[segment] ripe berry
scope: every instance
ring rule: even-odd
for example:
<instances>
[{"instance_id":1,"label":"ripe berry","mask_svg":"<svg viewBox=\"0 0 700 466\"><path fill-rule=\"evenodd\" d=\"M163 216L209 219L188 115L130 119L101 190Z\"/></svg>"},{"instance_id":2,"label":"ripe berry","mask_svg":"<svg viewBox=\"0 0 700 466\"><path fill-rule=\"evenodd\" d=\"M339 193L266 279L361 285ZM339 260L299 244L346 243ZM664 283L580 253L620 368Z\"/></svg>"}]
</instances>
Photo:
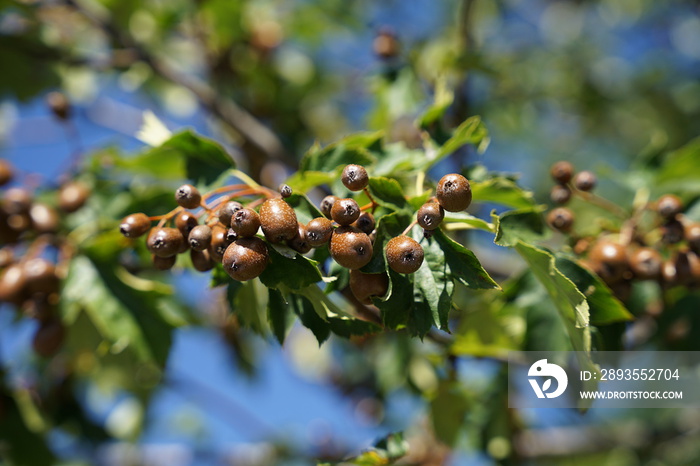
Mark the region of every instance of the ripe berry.
<instances>
[{"instance_id":1,"label":"ripe berry","mask_svg":"<svg viewBox=\"0 0 700 466\"><path fill-rule=\"evenodd\" d=\"M656 209L660 216L667 219L672 219L678 214L682 212L683 208L683 203L679 197L671 194L667 194L662 196L657 202Z\"/></svg>"},{"instance_id":2,"label":"ripe berry","mask_svg":"<svg viewBox=\"0 0 700 466\"><path fill-rule=\"evenodd\" d=\"M685 238L689 246L695 253L700 254L700 223L691 223L685 227Z\"/></svg>"},{"instance_id":3,"label":"ripe berry","mask_svg":"<svg viewBox=\"0 0 700 466\"><path fill-rule=\"evenodd\" d=\"M212 230L209 226L205 225L198 225L192 229L188 237L188 241L191 248L194 251L200 252L206 250L210 246L212 238Z\"/></svg>"},{"instance_id":4,"label":"ripe berry","mask_svg":"<svg viewBox=\"0 0 700 466\"><path fill-rule=\"evenodd\" d=\"M652 248L646 247L642 247L632 253L629 258L629 264L632 271L636 277L643 280L650 279L654 279L660 276L662 264L663 260L659 252Z\"/></svg>"},{"instance_id":5,"label":"ripe berry","mask_svg":"<svg viewBox=\"0 0 700 466\"><path fill-rule=\"evenodd\" d=\"M52 113L58 118L62 120L65 120L69 118L71 113L71 105L65 94L55 91L47 94L46 99L47 104Z\"/></svg>"},{"instance_id":6,"label":"ripe berry","mask_svg":"<svg viewBox=\"0 0 700 466\"><path fill-rule=\"evenodd\" d=\"M417 221L420 226L426 230L431 231L438 228L444 218L444 209L439 203L433 202L427 202L420 207L417 213Z\"/></svg>"},{"instance_id":7,"label":"ripe berry","mask_svg":"<svg viewBox=\"0 0 700 466\"><path fill-rule=\"evenodd\" d=\"M324 216L330 219L331 215L331 211L334 204L338 199L335 195L327 195L322 201L320 205L320 209Z\"/></svg>"},{"instance_id":8,"label":"ripe berry","mask_svg":"<svg viewBox=\"0 0 700 466\"><path fill-rule=\"evenodd\" d=\"M26 291L26 278L24 270L22 266L18 264L12 264L3 271L2 275L0 275L0 302L18 303L18 302L22 301Z\"/></svg>"},{"instance_id":9,"label":"ripe berry","mask_svg":"<svg viewBox=\"0 0 700 466\"><path fill-rule=\"evenodd\" d=\"M372 46L374 53L383 60L387 60L396 57L399 53L399 43L394 32L389 29L383 29L378 32L376 37L374 38Z\"/></svg>"},{"instance_id":10,"label":"ripe berry","mask_svg":"<svg viewBox=\"0 0 700 466\"><path fill-rule=\"evenodd\" d=\"M351 225L369 235L375 230L376 222L374 216L369 212L362 212L356 221L351 224Z\"/></svg>"},{"instance_id":11,"label":"ripe berry","mask_svg":"<svg viewBox=\"0 0 700 466\"><path fill-rule=\"evenodd\" d=\"M700 282L700 259L694 252L687 250L683 250L678 252L675 262L678 284L686 285L690 285L694 282Z\"/></svg>"},{"instance_id":12,"label":"ripe berry","mask_svg":"<svg viewBox=\"0 0 700 466\"><path fill-rule=\"evenodd\" d=\"M41 324L37 329L32 342L33 349L37 355L47 358L56 354L63 344L65 337L65 327L58 318Z\"/></svg>"},{"instance_id":13,"label":"ripe berry","mask_svg":"<svg viewBox=\"0 0 700 466\"><path fill-rule=\"evenodd\" d=\"M177 255L175 255L168 257L160 257L152 254L152 263L155 269L163 271L171 269L176 263Z\"/></svg>"},{"instance_id":14,"label":"ripe berry","mask_svg":"<svg viewBox=\"0 0 700 466\"><path fill-rule=\"evenodd\" d=\"M318 247L326 243L330 240L333 230L332 222L328 219L323 217L319 217L311 220L306 226L307 236L307 240L312 247Z\"/></svg>"},{"instance_id":15,"label":"ripe berry","mask_svg":"<svg viewBox=\"0 0 700 466\"><path fill-rule=\"evenodd\" d=\"M578 190L587 192L592 190L596 186L597 182L597 178L592 172L588 171L581 171L575 175L573 183Z\"/></svg>"},{"instance_id":16,"label":"ripe berry","mask_svg":"<svg viewBox=\"0 0 700 466\"><path fill-rule=\"evenodd\" d=\"M341 176L341 180L346 188L352 191L360 191L366 188L369 182L369 178L366 169L359 165L350 164L345 167Z\"/></svg>"},{"instance_id":17,"label":"ripe berry","mask_svg":"<svg viewBox=\"0 0 700 466\"><path fill-rule=\"evenodd\" d=\"M239 210L243 208L242 203L235 201L229 201L220 208L217 213L220 222L227 228L231 226L231 220L234 214Z\"/></svg>"},{"instance_id":18,"label":"ripe berry","mask_svg":"<svg viewBox=\"0 0 700 466\"><path fill-rule=\"evenodd\" d=\"M35 203L30 207L29 216L34 230L39 233L55 233L59 227L59 217L57 212L51 207L45 204L39 203Z\"/></svg>"},{"instance_id":19,"label":"ripe berry","mask_svg":"<svg viewBox=\"0 0 700 466\"><path fill-rule=\"evenodd\" d=\"M424 253L423 249L419 243L413 239L405 235L392 238L386 245L386 257L388 265L395 271L399 273L413 273L419 269L424 259Z\"/></svg>"},{"instance_id":20,"label":"ripe berry","mask_svg":"<svg viewBox=\"0 0 700 466\"><path fill-rule=\"evenodd\" d=\"M298 234L298 222L294 209L282 199L268 199L260 206L260 221L263 232L267 240L273 243L281 243L292 239Z\"/></svg>"},{"instance_id":21,"label":"ripe berry","mask_svg":"<svg viewBox=\"0 0 700 466\"><path fill-rule=\"evenodd\" d=\"M665 260L663 263L661 269L663 282L666 287L672 287L680 284L676 267L676 257Z\"/></svg>"},{"instance_id":22,"label":"ripe berry","mask_svg":"<svg viewBox=\"0 0 700 466\"><path fill-rule=\"evenodd\" d=\"M232 218L231 223L231 227L239 238L250 237L255 236L261 224L260 216L253 210L249 208L244 208L236 212Z\"/></svg>"},{"instance_id":23,"label":"ripe berry","mask_svg":"<svg viewBox=\"0 0 700 466\"><path fill-rule=\"evenodd\" d=\"M56 306L49 302L47 295L41 294L35 294L22 303L22 312L28 317L36 320L41 323L45 323L56 318L57 312Z\"/></svg>"},{"instance_id":24,"label":"ripe berry","mask_svg":"<svg viewBox=\"0 0 700 466\"><path fill-rule=\"evenodd\" d=\"M190 184L186 184L179 187L175 192L175 199L179 206L189 209L194 209L200 206L201 200L201 196L197 188Z\"/></svg>"},{"instance_id":25,"label":"ripe berry","mask_svg":"<svg viewBox=\"0 0 700 466\"><path fill-rule=\"evenodd\" d=\"M0 159L0 186L4 186L12 180L14 176L14 169L12 165L9 161Z\"/></svg>"},{"instance_id":26,"label":"ripe berry","mask_svg":"<svg viewBox=\"0 0 700 466\"><path fill-rule=\"evenodd\" d=\"M553 203L558 204L566 204L570 200L572 193L568 186L564 185L554 185L550 192L550 198Z\"/></svg>"},{"instance_id":27,"label":"ripe berry","mask_svg":"<svg viewBox=\"0 0 700 466\"><path fill-rule=\"evenodd\" d=\"M573 175L574 170L573 166L570 162L566 161L559 161L552 165L550 169L550 174L555 181L560 184L564 184L568 183L571 179Z\"/></svg>"},{"instance_id":28,"label":"ripe berry","mask_svg":"<svg viewBox=\"0 0 700 466\"><path fill-rule=\"evenodd\" d=\"M307 254L312 248L312 247L308 240L307 235L306 227L301 223L299 223L298 228L298 233L292 240L288 241L288 245L293 249L298 252L302 254Z\"/></svg>"},{"instance_id":29,"label":"ripe berry","mask_svg":"<svg viewBox=\"0 0 700 466\"><path fill-rule=\"evenodd\" d=\"M149 217L142 213L136 213L127 216L121 221L120 228L121 234L128 238L135 238L143 235L150 229L151 223Z\"/></svg>"},{"instance_id":30,"label":"ripe berry","mask_svg":"<svg viewBox=\"0 0 700 466\"><path fill-rule=\"evenodd\" d=\"M350 198L338 199L333 205L331 212L332 219L341 226L346 226L351 224L359 218L361 211L359 206L355 200Z\"/></svg>"},{"instance_id":31,"label":"ripe berry","mask_svg":"<svg viewBox=\"0 0 700 466\"><path fill-rule=\"evenodd\" d=\"M83 183L76 181L71 181L61 186L58 196L58 207L65 212L70 213L74 212L81 208L86 202L90 195L90 189Z\"/></svg>"},{"instance_id":32,"label":"ripe berry","mask_svg":"<svg viewBox=\"0 0 700 466\"><path fill-rule=\"evenodd\" d=\"M0 249L0 268L4 268L10 266L14 261L14 254L13 250L9 247L4 247Z\"/></svg>"},{"instance_id":33,"label":"ripe berry","mask_svg":"<svg viewBox=\"0 0 700 466\"><path fill-rule=\"evenodd\" d=\"M368 274L364 273L359 270L350 270L349 286L356 299L363 304L372 304L371 297L381 297L385 295L388 289L388 277L386 273L372 274Z\"/></svg>"},{"instance_id":34,"label":"ripe berry","mask_svg":"<svg viewBox=\"0 0 700 466\"><path fill-rule=\"evenodd\" d=\"M184 238L188 238L191 231L198 225L198 221L196 216L195 216L190 212L184 211L175 216L175 226L180 232Z\"/></svg>"},{"instance_id":35,"label":"ripe berry","mask_svg":"<svg viewBox=\"0 0 700 466\"><path fill-rule=\"evenodd\" d=\"M330 240L330 252L333 259L342 266L349 269L358 269L366 265L370 262L373 252L372 244L367 234L351 226L340 226L333 233Z\"/></svg>"},{"instance_id":36,"label":"ripe berry","mask_svg":"<svg viewBox=\"0 0 700 466\"><path fill-rule=\"evenodd\" d=\"M15 187L7 190L2 200L2 209L8 214L20 214L28 212L33 200L31 193L27 189Z\"/></svg>"},{"instance_id":37,"label":"ripe berry","mask_svg":"<svg viewBox=\"0 0 700 466\"><path fill-rule=\"evenodd\" d=\"M8 227L18 233L26 232L31 226L31 219L28 213L21 213L19 214L13 214L8 217L6 222Z\"/></svg>"},{"instance_id":38,"label":"ripe berry","mask_svg":"<svg viewBox=\"0 0 700 466\"><path fill-rule=\"evenodd\" d=\"M293 193L292 189L289 185L285 184L281 184L278 189L279 192L282 198L286 198L290 197Z\"/></svg>"},{"instance_id":39,"label":"ripe berry","mask_svg":"<svg viewBox=\"0 0 700 466\"><path fill-rule=\"evenodd\" d=\"M208 250L199 251L192 249L190 252L190 256L193 266L197 271L201 272L205 272L211 270L215 265Z\"/></svg>"},{"instance_id":40,"label":"ripe berry","mask_svg":"<svg viewBox=\"0 0 700 466\"><path fill-rule=\"evenodd\" d=\"M662 240L665 244L674 244L679 242L683 240L684 236L684 228L682 224L679 220L675 219L669 219L665 224L661 226Z\"/></svg>"},{"instance_id":41,"label":"ripe berry","mask_svg":"<svg viewBox=\"0 0 700 466\"><path fill-rule=\"evenodd\" d=\"M574 215L568 208L560 207L552 210L548 213L547 218L547 223L553 228L561 232L569 232L573 225L574 219Z\"/></svg>"},{"instance_id":42,"label":"ripe berry","mask_svg":"<svg viewBox=\"0 0 700 466\"><path fill-rule=\"evenodd\" d=\"M229 244L238 239L238 235L234 229L230 228L229 228L226 233L226 240Z\"/></svg>"},{"instance_id":43,"label":"ripe berry","mask_svg":"<svg viewBox=\"0 0 700 466\"><path fill-rule=\"evenodd\" d=\"M258 276L265 270L268 260L268 250L265 242L256 237L238 239L227 248L224 255L222 263L225 271L234 279L240 281L246 281L254 278Z\"/></svg>"},{"instance_id":44,"label":"ripe berry","mask_svg":"<svg viewBox=\"0 0 700 466\"><path fill-rule=\"evenodd\" d=\"M160 257L168 257L173 256L180 252L182 247L185 242L184 238L180 230L173 228L157 228L157 227L150 230L146 243L147 248L151 253Z\"/></svg>"},{"instance_id":45,"label":"ripe berry","mask_svg":"<svg viewBox=\"0 0 700 466\"><path fill-rule=\"evenodd\" d=\"M623 245L606 240L599 240L591 249L589 253L589 258L597 274L607 283L613 283L621 279L627 270L628 266L628 261L626 248Z\"/></svg>"},{"instance_id":46,"label":"ripe berry","mask_svg":"<svg viewBox=\"0 0 700 466\"><path fill-rule=\"evenodd\" d=\"M438 183L436 191L436 196L439 203L445 210L452 212L457 212L465 210L471 204L472 198L472 194L469 181L463 176L459 174L449 174L442 177Z\"/></svg>"},{"instance_id":47,"label":"ripe berry","mask_svg":"<svg viewBox=\"0 0 700 466\"><path fill-rule=\"evenodd\" d=\"M27 290L32 293L40 293L49 294L58 292L59 288L59 279L56 273L54 264L47 260L42 258L35 258L27 261L23 264L23 268L25 280L25 285Z\"/></svg>"},{"instance_id":48,"label":"ripe berry","mask_svg":"<svg viewBox=\"0 0 700 466\"><path fill-rule=\"evenodd\" d=\"M221 262L224 253L226 249L231 242L226 239L227 230L218 225L212 226L212 236L211 243L208 249L210 253L211 258L217 262Z\"/></svg>"}]
</instances>

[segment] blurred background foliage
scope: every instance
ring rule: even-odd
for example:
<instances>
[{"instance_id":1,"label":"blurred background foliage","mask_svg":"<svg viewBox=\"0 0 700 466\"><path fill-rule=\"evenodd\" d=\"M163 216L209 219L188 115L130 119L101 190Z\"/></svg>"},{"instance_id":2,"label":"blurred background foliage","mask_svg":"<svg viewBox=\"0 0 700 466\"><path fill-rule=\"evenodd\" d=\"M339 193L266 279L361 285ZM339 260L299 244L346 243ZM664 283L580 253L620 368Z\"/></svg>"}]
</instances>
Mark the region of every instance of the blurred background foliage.
<instances>
[{"instance_id":1,"label":"blurred background foliage","mask_svg":"<svg viewBox=\"0 0 700 466\"><path fill-rule=\"evenodd\" d=\"M700 153L695 144L673 153L700 134L700 6L692 0L443 0L314 1L310 0L0 0L0 151L27 175L25 184L51 187L76 153L90 153L77 176L94 187L88 210L67 220L74 231L97 220L107 228L127 212L163 213L169 209L172 189L181 182L115 171L106 178L104 166L144 146L136 137L148 109L174 130L187 125L225 144L242 170L272 188L295 173L302 156L315 141L325 145L357 130L384 130L388 149L404 154L423 147L415 119L440 143L466 118L479 114L489 132L490 144L483 156L474 146L461 147L432 170L435 174L470 166L470 179L488 178L483 169L513 173L540 203L547 199L549 165L560 158L601 175L600 193L626 207L640 190L679 193L690 207L688 215L700 221L696 200L700 192ZM403 455L402 464L459 464L694 465L700 457L698 410L572 411L515 411L507 408L503 359L509 349L571 349L571 343L544 290L511 252L493 245L490 236L463 236L505 291L473 291L457 286L450 335L435 330L423 342L398 331L351 341L334 337L319 349L313 334L294 326L284 346L254 336L203 279L179 268L171 277L178 294L173 295L162 274L140 270L138 286L155 286L147 294L159 317L145 324L138 314L114 327L100 320L100 307L120 293L112 306L129 306L113 264L138 265L146 250L125 258L115 237L84 244L93 262L74 262L64 319L72 322L66 355L41 361L28 351L33 323L2 310L0 357L5 377L0 407L0 454L8 464L308 464L313 457L333 462L355 454L391 431L405 434L386 438L354 462L379 465ZM660 299L647 285L638 288L628 306L638 320L599 327L602 348L698 349L697 293L677 292L660 320L647 318L648 307ZM68 123L57 122L43 104L47 91L63 90L73 103L75 117ZM115 350L121 332L145 329L136 352ZM578 218L595 234L597 211L574 205ZM486 219L493 205L484 202L472 212ZM85 313L70 308L78 301ZM112 330L112 345L103 343Z\"/></svg>"}]
</instances>

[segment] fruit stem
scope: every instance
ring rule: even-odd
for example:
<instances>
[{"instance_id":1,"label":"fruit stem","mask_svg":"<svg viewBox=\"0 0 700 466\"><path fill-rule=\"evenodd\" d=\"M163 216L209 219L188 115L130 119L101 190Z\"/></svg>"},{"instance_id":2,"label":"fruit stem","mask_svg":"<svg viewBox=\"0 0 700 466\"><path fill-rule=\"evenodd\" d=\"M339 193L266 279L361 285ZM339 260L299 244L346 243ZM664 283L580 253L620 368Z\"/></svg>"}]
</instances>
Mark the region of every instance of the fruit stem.
<instances>
[{"instance_id":1,"label":"fruit stem","mask_svg":"<svg viewBox=\"0 0 700 466\"><path fill-rule=\"evenodd\" d=\"M367 196L371 202L371 206L368 208L371 208L371 212L373 215L378 205L375 200L372 196L368 188L366 186L363 190L363 191Z\"/></svg>"},{"instance_id":2,"label":"fruit stem","mask_svg":"<svg viewBox=\"0 0 700 466\"><path fill-rule=\"evenodd\" d=\"M160 217L159 223L157 224L157 228L162 228L165 224L165 223L176 215L184 210L184 208L182 207L177 207L166 214L161 216Z\"/></svg>"},{"instance_id":3,"label":"fruit stem","mask_svg":"<svg viewBox=\"0 0 700 466\"><path fill-rule=\"evenodd\" d=\"M616 204L602 197L595 194L577 189L573 184L569 184L572 193L578 196L584 200L590 203L607 210L617 216L624 219L628 217L627 212L622 208Z\"/></svg>"},{"instance_id":4,"label":"fruit stem","mask_svg":"<svg viewBox=\"0 0 700 466\"><path fill-rule=\"evenodd\" d=\"M402 235L406 235L410 232L413 227L417 225L417 219L414 219L409 225L402 233Z\"/></svg>"}]
</instances>

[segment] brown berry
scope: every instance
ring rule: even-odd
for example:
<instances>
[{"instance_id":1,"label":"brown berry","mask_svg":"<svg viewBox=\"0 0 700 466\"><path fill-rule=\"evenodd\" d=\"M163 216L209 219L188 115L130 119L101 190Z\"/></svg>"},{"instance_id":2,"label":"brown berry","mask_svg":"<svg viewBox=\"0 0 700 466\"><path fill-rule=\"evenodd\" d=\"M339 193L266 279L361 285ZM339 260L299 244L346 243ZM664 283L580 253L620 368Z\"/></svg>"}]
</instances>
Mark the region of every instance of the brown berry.
<instances>
[{"instance_id":1,"label":"brown berry","mask_svg":"<svg viewBox=\"0 0 700 466\"><path fill-rule=\"evenodd\" d=\"M354 221L351 225L369 235L375 230L376 222L374 216L369 212L362 212L355 222Z\"/></svg>"},{"instance_id":2,"label":"brown berry","mask_svg":"<svg viewBox=\"0 0 700 466\"><path fill-rule=\"evenodd\" d=\"M240 281L246 281L257 277L265 270L268 260L268 250L265 242L255 236L250 238L242 238L229 245L225 252L222 263L225 271L234 279Z\"/></svg>"},{"instance_id":3,"label":"brown berry","mask_svg":"<svg viewBox=\"0 0 700 466\"><path fill-rule=\"evenodd\" d=\"M175 199L179 206L189 209L195 209L200 207L201 200L201 196L197 188L190 184L186 184L179 187L175 192Z\"/></svg>"},{"instance_id":4,"label":"brown berry","mask_svg":"<svg viewBox=\"0 0 700 466\"><path fill-rule=\"evenodd\" d=\"M288 198L293 194L293 190L292 189L289 185L285 184L281 184L278 189L279 192L282 198Z\"/></svg>"},{"instance_id":5,"label":"brown berry","mask_svg":"<svg viewBox=\"0 0 700 466\"><path fill-rule=\"evenodd\" d=\"M237 211L242 209L243 207L241 203L236 201L229 201L220 208L217 213L220 222L227 228L231 226L231 221L233 216Z\"/></svg>"},{"instance_id":6,"label":"brown berry","mask_svg":"<svg viewBox=\"0 0 700 466\"><path fill-rule=\"evenodd\" d=\"M426 230L431 231L438 228L444 218L444 209L438 202L427 202L420 207L417 213L417 221L420 226Z\"/></svg>"},{"instance_id":7,"label":"brown berry","mask_svg":"<svg viewBox=\"0 0 700 466\"><path fill-rule=\"evenodd\" d=\"M7 267L13 263L15 259L13 250L9 247L4 247L0 249L0 269Z\"/></svg>"},{"instance_id":8,"label":"brown berry","mask_svg":"<svg viewBox=\"0 0 700 466\"><path fill-rule=\"evenodd\" d=\"M345 167L341 176L341 180L345 187L351 191L360 191L366 188L369 182L369 177L365 168L359 165L351 164Z\"/></svg>"},{"instance_id":9,"label":"brown berry","mask_svg":"<svg viewBox=\"0 0 700 466\"><path fill-rule=\"evenodd\" d=\"M594 189L597 183L597 178L592 172L588 171L581 171L575 175L573 183L578 190L588 192Z\"/></svg>"},{"instance_id":10,"label":"brown berry","mask_svg":"<svg viewBox=\"0 0 700 466\"><path fill-rule=\"evenodd\" d=\"M26 278L24 268L19 264L12 264L4 270L0 276L0 302L7 302L17 304L23 300L26 293Z\"/></svg>"},{"instance_id":11,"label":"brown berry","mask_svg":"<svg viewBox=\"0 0 700 466\"><path fill-rule=\"evenodd\" d=\"M367 234L351 226L340 226L333 233L330 240L330 252L333 259L342 266L349 269L358 269L366 265L370 262L373 252L372 244Z\"/></svg>"},{"instance_id":12,"label":"brown berry","mask_svg":"<svg viewBox=\"0 0 700 466\"><path fill-rule=\"evenodd\" d=\"M166 227L162 228L155 227L149 232L146 244L148 249L151 253L160 257L168 257L173 256L180 252L185 240L179 229Z\"/></svg>"},{"instance_id":13,"label":"brown berry","mask_svg":"<svg viewBox=\"0 0 700 466\"><path fill-rule=\"evenodd\" d=\"M685 232L682 224L678 219L672 218L665 223L661 227L662 241L666 244L674 244L678 243L684 239Z\"/></svg>"},{"instance_id":14,"label":"brown berry","mask_svg":"<svg viewBox=\"0 0 700 466\"><path fill-rule=\"evenodd\" d=\"M208 250L212 259L218 262L222 261L224 253L231 242L227 238L227 230L223 228L216 224L212 229L212 234L211 243Z\"/></svg>"},{"instance_id":15,"label":"brown berry","mask_svg":"<svg viewBox=\"0 0 700 466\"><path fill-rule=\"evenodd\" d=\"M155 269L163 271L169 270L176 264L177 255L166 257L160 257L156 255L152 255L152 263Z\"/></svg>"},{"instance_id":16,"label":"brown berry","mask_svg":"<svg viewBox=\"0 0 700 466\"><path fill-rule=\"evenodd\" d=\"M308 240L306 228L304 224L299 223L298 228L298 232L297 236L288 242L288 246L301 254L305 254L309 252L312 248L312 247Z\"/></svg>"},{"instance_id":17,"label":"brown berry","mask_svg":"<svg viewBox=\"0 0 700 466\"><path fill-rule=\"evenodd\" d=\"M677 215L683 211L683 202L677 195L668 194L660 197L656 204L656 210L660 216L666 219L673 219Z\"/></svg>"},{"instance_id":18,"label":"brown berry","mask_svg":"<svg viewBox=\"0 0 700 466\"><path fill-rule=\"evenodd\" d=\"M445 210L452 212L457 212L465 210L471 204L472 198L472 194L469 181L463 176L459 174L449 174L442 177L438 183L436 191L436 196L439 203Z\"/></svg>"},{"instance_id":19,"label":"brown berry","mask_svg":"<svg viewBox=\"0 0 700 466\"><path fill-rule=\"evenodd\" d=\"M399 48L400 50L399 42L394 32L389 29L384 28L378 32L377 36L374 38L372 46L374 52L381 60L388 60L395 57L399 54Z\"/></svg>"},{"instance_id":20,"label":"brown berry","mask_svg":"<svg viewBox=\"0 0 700 466\"><path fill-rule=\"evenodd\" d=\"M675 259L675 265L677 276L678 284L687 285L692 285L693 283L700 284L700 259L694 252L687 250L679 251Z\"/></svg>"},{"instance_id":21,"label":"brown berry","mask_svg":"<svg viewBox=\"0 0 700 466\"><path fill-rule=\"evenodd\" d=\"M355 200L350 198L336 200L331 210L331 218L337 223L342 226L346 226L351 224L359 218L361 211L359 206Z\"/></svg>"},{"instance_id":22,"label":"brown berry","mask_svg":"<svg viewBox=\"0 0 700 466\"><path fill-rule=\"evenodd\" d=\"M58 207L65 212L70 213L74 212L83 207L90 195L90 190L84 183L77 181L71 181L61 186L58 196Z\"/></svg>"},{"instance_id":23,"label":"brown berry","mask_svg":"<svg viewBox=\"0 0 700 466\"><path fill-rule=\"evenodd\" d=\"M399 273L413 273L418 270L423 262L424 257L424 253L423 249L419 243L413 239L405 235L401 235L393 238L387 242L386 249L386 257L388 265L395 271Z\"/></svg>"},{"instance_id":24,"label":"brown berry","mask_svg":"<svg viewBox=\"0 0 700 466\"><path fill-rule=\"evenodd\" d=\"M606 240L599 240L591 249L589 253L589 258L597 274L607 283L614 283L622 278L628 268L628 261L626 248L623 245Z\"/></svg>"},{"instance_id":25,"label":"brown berry","mask_svg":"<svg viewBox=\"0 0 700 466\"><path fill-rule=\"evenodd\" d=\"M49 294L58 292L59 288L59 279L56 273L55 267L53 263L43 258L34 258L23 263L23 268L25 279L25 285L28 291L32 293L40 293Z\"/></svg>"},{"instance_id":26,"label":"brown berry","mask_svg":"<svg viewBox=\"0 0 700 466\"><path fill-rule=\"evenodd\" d=\"M320 205L320 209L324 216L331 219L331 211L334 204L339 198L333 195L327 195L322 201Z\"/></svg>"},{"instance_id":27,"label":"brown berry","mask_svg":"<svg viewBox=\"0 0 700 466\"><path fill-rule=\"evenodd\" d=\"M150 229L151 223L150 218L146 215L142 213L136 213L127 216L121 221L120 228L121 234L128 238L134 238L139 237L146 233Z\"/></svg>"},{"instance_id":28,"label":"brown berry","mask_svg":"<svg viewBox=\"0 0 700 466\"><path fill-rule=\"evenodd\" d=\"M567 161L559 161L552 165L550 169L550 174L553 179L558 183L562 185L568 183L572 179L574 171L573 165Z\"/></svg>"},{"instance_id":29,"label":"brown berry","mask_svg":"<svg viewBox=\"0 0 700 466\"><path fill-rule=\"evenodd\" d=\"M188 238L191 231L198 225L198 221L197 217L190 212L184 211L176 215L174 223L176 227L180 232L184 238Z\"/></svg>"},{"instance_id":30,"label":"brown berry","mask_svg":"<svg viewBox=\"0 0 700 466\"><path fill-rule=\"evenodd\" d=\"M386 273L372 274L368 274L364 273L359 270L350 270L349 286L355 298L363 304L367 305L372 304L371 297L383 297L386 293L388 289L388 277Z\"/></svg>"},{"instance_id":31,"label":"brown berry","mask_svg":"<svg viewBox=\"0 0 700 466\"><path fill-rule=\"evenodd\" d=\"M629 265L636 278L643 280L651 279L655 279L660 276L662 264L663 260L659 252L652 248L646 247L642 247L633 252L629 257Z\"/></svg>"},{"instance_id":32,"label":"brown berry","mask_svg":"<svg viewBox=\"0 0 700 466\"><path fill-rule=\"evenodd\" d=\"M39 233L55 233L59 227L59 216L55 209L43 203L33 203L29 211L29 216L31 220L32 228Z\"/></svg>"},{"instance_id":33,"label":"brown berry","mask_svg":"<svg viewBox=\"0 0 700 466\"><path fill-rule=\"evenodd\" d=\"M333 230L332 222L328 219L323 217L319 217L311 220L306 226L307 240L312 247L318 247L326 243L330 240Z\"/></svg>"},{"instance_id":34,"label":"brown berry","mask_svg":"<svg viewBox=\"0 0 700 466\"><path fill-rule=\"evenodd\" d=\"M14 176L14 169L12 165L9 161L0 158L0 186L4 186L12 180Z\"/></svg>"},{"instance_id":35,"label":"brown berry","mask_svg":"<svg viewBox=\"0 0 700 466\"><path fill-rule=\"evenodd\" d=\"M190 256L193 266L197 271L201 272L205 272L211 270L215 265L208 250L199 251L192 249L190 252Z\"/></svg>"},{"instance_id":36,"label":"brown berry","mask_svg":"<svg viewBox=\"0 0 700 466\"><path fill-rule=\"evenodd\" d=\"M566 204L570 200L572 193L568 186L564 185L554 185L550 192L550 197L551 201L555 204Z\"/></svg>"},{"instance_id":37,"label":"brown berry","mask_svg":"<svg viewBox=\"0 0 700 466\"><path fill-rule=\"evenodd\" d=\"M210 246L212 238L212 230L209 226L205 225L198 225L192 229L188 237L188 241L191 248L194 251L200 252L206 250Z\"/></svg>"},{"instance_id":38,"label":"brown berry","mask_svg":"<svg viewBox=\"0 0 700 466\"><path fill-rule=\"evenodd\" d=\"M267 240L273 243L281 243L292 239L298 234L298 223L295 211L289 204L282 199L268 199L261 205L259 214L262 230Z\"/></svg>"},{"instance_id":39,"label":"brown berry","mask_svg":"<svg viewBox=\"0 0 700 466\"><path fill-rule=\"evenodd\" d=\"M27 213L31 206L33 199L32 195L27 189L16 187L7 190L2 200L2 207L5 212L10 215Z\"/></svg>"},{"instance_id":40,"label":"brown berry","mask_svg":"<svg viewBox=\"0 0 700 466\"><path fill-rule=\"evenodd\" d=\"M551 210L547 216L547 222L550 226L558 231L563 232L569 232L573 226L574 220L574 215L568 208L560 207Z\"/></svg>"},{"instance_id":41,"label":"brown berry","mask_svg":"<svg viewBox=\"0 0 700 466\"><path fill-rule=\"evenodd\" d=\"M696 254L700 254L700 223L691 223L684 228L685 238L689 246Z\"/></svg>"},{"instance_id":42,"label":"brown berry","mask_svg":"<svg viewBox=\"0 0 700 466\"><path fill-rule=\"evenodd\" d=\"M231 223L231 227L239 238L251 237L256 235L261 224L260 216L253 210L249 208L244 208L236 212L232 218Z\"/></svg>"},{"instance_id":43,"label":"brown berry","mask_svg":"<svg viewBox=\"0 0 700 466\"><path fill-rule=\"evenodd\" d=\"M57 315L57 308L55 304L51 303L47 295L43 294L34 294L25 301L22 305L22 310L25 316L36 320L42 323L55 319Z\"/></svg>"},{"instance_id":44,"label":"brown berry","mask_svg":"<svg viewBox=\"0 0 700 466\"><path fill-rule=\"evenodd\" d=\"M67 97L63 93L56 91L47 94L46 99L47 104L50 110L54 115L56 117L62 120L66 120L70 117L71 113L71 106L69 101Z\"/></svg>"},{"instance_id":45,"label":"brown berry","mask_svg":"<svg viewBox=\"0 0 700 466\"><path fill-rule=\"evenodd\" d=\"M37 329L32 342L33 349L37 355L47 358L53 356L58 352L63 344L65 337L65 328L61 321L56 319L42 323Z\"/></svg>"}]
</instances>

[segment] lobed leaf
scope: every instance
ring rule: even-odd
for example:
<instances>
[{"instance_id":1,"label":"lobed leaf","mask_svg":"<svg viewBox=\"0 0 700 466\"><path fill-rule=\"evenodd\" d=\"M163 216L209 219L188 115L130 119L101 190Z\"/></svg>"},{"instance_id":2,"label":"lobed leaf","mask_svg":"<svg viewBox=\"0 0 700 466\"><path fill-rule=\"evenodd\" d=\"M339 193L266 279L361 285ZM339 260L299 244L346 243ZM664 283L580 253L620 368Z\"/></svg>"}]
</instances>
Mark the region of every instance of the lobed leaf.
<instances>
[{"instance_id":1,"label":"lobed leaf","mask_svg":"<svg viewBox=\"0 0 700 466\"><path fill-rule=\"evenodd\" d=\"M518 210L508 211L499 216L493 212L492 216L496 229L496 235L494 239L494 243L501 246L510 247L514 246L520 241L527 243L537 242L547 238L551 233L544 221L542 214L542 209L537 207Z\"/></svg>"},{"instance_id":2,"label":"lobed leaf","mask_svg":"<svg viewBox=\"0 0 700 466\"><path fill-rule=\"evenodd\" d=\"M442 231L438 229L433 233L433 238L441 247L453 278L459 281L468 287L478 289L500 289L500 287L489 275L483 268L473 252L446 236Z\"/></svg>"}]
</instances>

